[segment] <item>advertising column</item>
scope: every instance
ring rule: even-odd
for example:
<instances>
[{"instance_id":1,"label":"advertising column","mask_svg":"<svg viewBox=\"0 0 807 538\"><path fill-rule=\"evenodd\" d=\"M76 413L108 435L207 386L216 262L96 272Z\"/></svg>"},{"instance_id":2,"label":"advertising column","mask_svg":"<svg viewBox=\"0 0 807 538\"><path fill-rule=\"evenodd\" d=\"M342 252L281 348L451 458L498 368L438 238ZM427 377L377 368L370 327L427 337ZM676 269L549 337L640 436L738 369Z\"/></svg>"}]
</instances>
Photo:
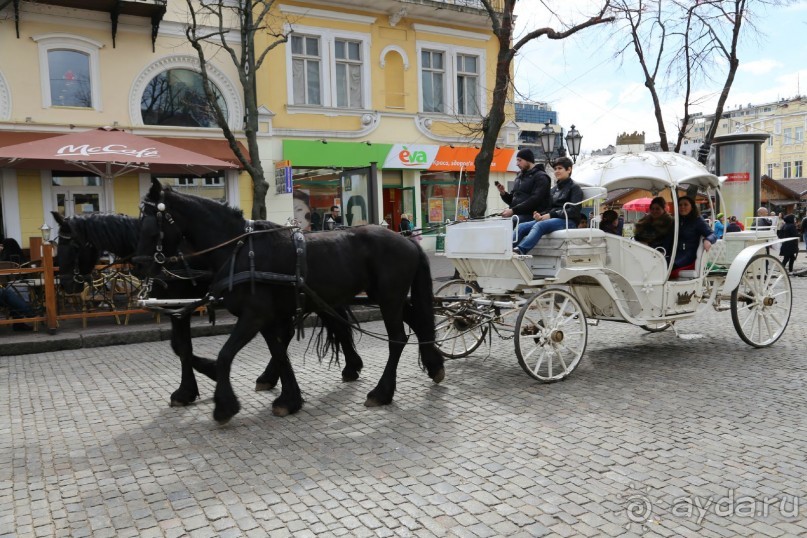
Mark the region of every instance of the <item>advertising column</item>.
<instances>
[{"instance_id":1,"label":"advertising column","mask_svg":"<svg viewBox=\"0 0 807 538\"><path fill-rule=\"evenodd\" d=\"M770 135L764 134L738 133L731 135L716 137L713 143L716 151L716 175L727 177L722 190L726 206L720 210L728 217L733 215L742 221L746 218L754 216L761 202L760 148Z\"/></svg>"}]
</instances>

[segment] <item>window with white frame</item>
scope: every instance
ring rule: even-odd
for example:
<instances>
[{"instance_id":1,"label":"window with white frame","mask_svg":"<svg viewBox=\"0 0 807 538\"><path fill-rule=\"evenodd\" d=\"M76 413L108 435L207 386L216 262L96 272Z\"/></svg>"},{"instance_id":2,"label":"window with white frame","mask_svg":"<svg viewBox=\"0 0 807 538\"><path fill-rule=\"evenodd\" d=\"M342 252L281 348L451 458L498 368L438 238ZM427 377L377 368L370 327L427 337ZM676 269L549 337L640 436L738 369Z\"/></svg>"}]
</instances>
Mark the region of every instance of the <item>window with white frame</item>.
<instances>
[{"instance_id":1,"label":"window with white frame","mask_svg":"<svg viewBox=\"0 0 807 538\"><path fill-rule=\"evenodd\" d=\"M767 142L767 146L771 148L773 147L773 137L771 136L769 136Z\"/></svg>"},{"instance_id":2,"label":"window with white frame","mask_svg":"<svg viewBox=\"0 0 807 538\"><path fill-rule=\"evenodd\" d=\"M308 105L322 105L321 90L321 68L322 62L320 41L318 37L310 36L295 35L291 37L292 61L293 95L293 104Z\"/></svg>"},{"instance_id":3,"label":"window with white frame","mask_svg":"<svg viewBox=\"0 0 807 538\"><path fill-rule=\"evenodd\" d=\"M803 161L799 160L794 162L794 177L797 178L802 178L803 176Z\"/></svg>"},{"instance_id":4,"label":"window with white frame","mask_svg":"<svg viewBox=\"0 0 807 538\"><path fill-rule=\"evenodd\" d=\"M792 134L792 129L790 128L785 128L783 131L783 144L786 145L790 145L793 143Z\"/></svg>"},{"instance_id":5,"label":"window with white frame","mask_svg":"<svg viewBox=\"0 0 807 538\"><path fill-rule=\"evenodd\" d=\"M772 164L767 164L767 176L771 178L773 177L774 169L774 165Z\"/></svg>"},{"instance_id":6,"label":"window with white frame","mask_svg":"<svg viewBox=\"0 0 807 538\"><path fill-rule=\"evenodd\" d=\"M40 75L43 107L71 107L101 110L100 83L100 73L98 53L103 44L85 37L54 33L38 35L31 38L39 45Z\"/></svg>"},{"instance_id":7,"label":"window with white frame","mask_svg":"<svg viewBox=\"0 0 807 538\"><path fill-rule=\"evenodd\" d=\"M795 143L803 143L804 139L804 128L799 126L800 127L795 127L794 132L794 137Z\"/></svg>"},{"instance_id":8,"label":"window with white frame","mask_svg":"<svg viewBox=\"0 0 807 538\"><path fill-rule=\"evenodd\" d=\"M352 40L336 39L335 44L336 106L344 108L362 108L362 51L361 42Z\"/></svg>"},{"instance_id":9,"label":"window with white frame","mask_svg":"<svg viewBox=\"0 0 807 538\"><path fill-rule=\"evenodd\" d=\"M484 97L481 84L485 77L485 51L481 49L474 49L438 43L418 42L420 77L420 111L457 115L478 116L484 108Z\"/></svg>"},{"instance_id":10,"label":"window with white frame","mask_svg":"<svg viewBox=\"0 0 807 538\"><path fill-rule=\"evenodd\" d=\"M457 113L463 115L479 115L478 89L479 87L479 60L478 56L462 54L457 54Z\"/></svg>"},{"instance_id":11,"label":"window with white frame","mask_svg":"<svg viewBox=\"0 0 807 538\"><path fill-rule=\"evenodd\" d=\"M370 107L369 66L369 35L351 32L295 25L294 29L297 33L290 36L290 44L287 48L287 57L290 67L289 99L290 105L311 106L330 108L365 110Z\"/></svg>"},{"instance_id":12,"label":"window with white frame","mask_svg":"<svg viewBox=\"0 0 807 538\"><path fill-rule=\"evenodd\" d=\"M791 172L791 163L790 161L787 161L783 162L783 179L789 179L792 177Z\"/></svg>"},{"instance_id":13,"label":"window with white frame","mask_svg":"<svg viewBox=\"0 0 807 538\"><path fill-rule=\"evenodd\" d=\"M444 53L439 51L422 50L421 53L421 78L423 109L424 112L445 112L444 101L444 90L445 70Z\"/></svg>"}]
</instances>

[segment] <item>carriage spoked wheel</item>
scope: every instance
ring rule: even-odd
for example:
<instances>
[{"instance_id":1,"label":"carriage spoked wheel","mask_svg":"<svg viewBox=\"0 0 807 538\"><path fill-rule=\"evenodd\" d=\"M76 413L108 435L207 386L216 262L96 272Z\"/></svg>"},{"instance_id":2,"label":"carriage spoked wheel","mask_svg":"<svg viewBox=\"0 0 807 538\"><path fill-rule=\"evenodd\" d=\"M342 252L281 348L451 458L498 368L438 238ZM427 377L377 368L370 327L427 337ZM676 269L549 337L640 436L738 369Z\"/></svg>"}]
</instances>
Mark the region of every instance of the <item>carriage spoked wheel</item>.
<instances>
[{"instance_id":1,"label":"carriage spoked wheel","mask_svg":"<svg viewBox=\"0 0 807 538\"><path fill-rule=\"evenodd\" d=\"M547 383L561 380L570 375L578 365L587 345L587 325L584 313L577 299L570 293L562 289L549 288L541 291L529 299L520 311L515 327L515 348L519 363L524 371L535 379Z\"/></svg>"},{"instance_id":2,"label":"carriage spoked wheel","mask_svg":"<svg viewBox=\"0 0 807 538\"><path fill-rule=\"evenodd\" d=\"M472 294L482 292L477 284L460 280L453 280L446 283L435 292L435 297L440 297L435 309L436 335L436 344L441 353L448 359L462 358L470 354L478 348L483 342L488 330L484 317L480 314L479 307L470 301Z\"/></svg>"},{"instance_id":3,"label":"carriage spoked wheel","mask_svg":"<svg viewBox=\"0 0 807 538\"><path fill-rule=\"evenodd\" d=\"M783 265L777 258L766 254L761 254L752 258L745 267L739 286L731 293L731 306L732 320L736 331L743 341L754 347L760 348L770 346L781 337L789 321L792 303L792 292L791 283Z\"/></svg>"},{"instance_id":4,"label":"carriage spoked wheel","mask_svg":"<svg viewBox=\"0 0 807 538\"><path fill-rule=\"evenodd\" d=\"M640 328L650 333L657 333L662 332L666 330L672 326L673 322L656 322L654 323L649 323L644 325L640 325Z\"/></svg>"}]
</instances>

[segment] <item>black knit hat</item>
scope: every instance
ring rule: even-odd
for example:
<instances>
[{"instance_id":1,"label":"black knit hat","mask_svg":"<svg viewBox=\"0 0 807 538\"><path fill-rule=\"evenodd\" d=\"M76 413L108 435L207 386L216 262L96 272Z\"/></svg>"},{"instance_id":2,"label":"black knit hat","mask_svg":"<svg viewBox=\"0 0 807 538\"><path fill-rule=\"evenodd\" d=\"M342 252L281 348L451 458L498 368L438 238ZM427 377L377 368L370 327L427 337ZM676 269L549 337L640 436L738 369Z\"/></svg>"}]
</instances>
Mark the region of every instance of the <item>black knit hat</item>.
<instances>
[{"instance_id":1,"label":"black knit hat","mask_svg":"<svg viewBox=\"0 0 807 538\"><path fill-rule=\"evenodd\" d=\"M533 163L535 163L535 158L532 150L524 148L518 151L517 158L521 158L523 160Z\"/></svg>"}]
</instances>

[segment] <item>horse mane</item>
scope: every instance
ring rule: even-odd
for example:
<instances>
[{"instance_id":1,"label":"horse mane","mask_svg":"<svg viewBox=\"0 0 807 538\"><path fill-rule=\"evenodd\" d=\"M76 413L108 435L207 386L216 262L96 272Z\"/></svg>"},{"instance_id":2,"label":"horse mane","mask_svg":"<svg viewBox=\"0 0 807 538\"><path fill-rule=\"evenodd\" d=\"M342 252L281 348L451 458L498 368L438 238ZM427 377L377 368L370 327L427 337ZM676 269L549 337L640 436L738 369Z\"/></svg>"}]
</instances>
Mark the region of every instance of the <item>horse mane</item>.
<instances>
[{"instance_id":1,"label":"horse mane","mask_svg":"<svg viewBox=\"0 0 807 538\"><path fill-rule=\"evenodd\" d=\"M89 242L100 250L111 252L119 256L126 256L134 252L137 246L139 233L139 219L124 215L98 214L89 214L91 215L71 217L67 221L73 233L83 240Z\"/></svg>"},{"instance_id":2,"label":"horse mane","mask_svg":"<svg viewBox=\"0 0 807 538\"><path fill-rule=\"evenodd\" d=\"M218 212L223 210L235 218L244 219L243 209L231 206L225 202L221 202L211 199L199 196L179 192L173 189L169 186L164 186L163 191L168 198L178 198L188 203L195 204L201 206L201 211L211 212L212 211ZM170 211L170 204L168 210Z\"/></svg>"}]
</instances>

